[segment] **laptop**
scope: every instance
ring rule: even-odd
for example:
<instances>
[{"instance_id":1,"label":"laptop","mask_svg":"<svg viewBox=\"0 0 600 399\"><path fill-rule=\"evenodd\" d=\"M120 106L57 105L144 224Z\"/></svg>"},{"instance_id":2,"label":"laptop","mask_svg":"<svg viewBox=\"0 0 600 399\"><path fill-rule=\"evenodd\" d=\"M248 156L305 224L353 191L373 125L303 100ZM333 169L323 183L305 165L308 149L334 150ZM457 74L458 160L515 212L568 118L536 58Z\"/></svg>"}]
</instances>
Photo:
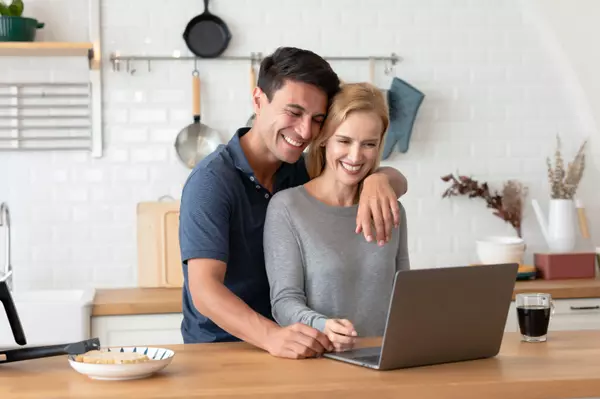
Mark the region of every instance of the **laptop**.
<instances>
[{"instance_id":1,"label":"laptop","mask_svg":"<svg viewBox=\"0 0 600 399\"><path fill-rule=\"evenodd\" d=\"M518 263L405 270L395 274L383 339L380 346L325 353L324 357L378 370L387 370L496 357L500 349L518 270Z\"/></svg>"}]
</instances>

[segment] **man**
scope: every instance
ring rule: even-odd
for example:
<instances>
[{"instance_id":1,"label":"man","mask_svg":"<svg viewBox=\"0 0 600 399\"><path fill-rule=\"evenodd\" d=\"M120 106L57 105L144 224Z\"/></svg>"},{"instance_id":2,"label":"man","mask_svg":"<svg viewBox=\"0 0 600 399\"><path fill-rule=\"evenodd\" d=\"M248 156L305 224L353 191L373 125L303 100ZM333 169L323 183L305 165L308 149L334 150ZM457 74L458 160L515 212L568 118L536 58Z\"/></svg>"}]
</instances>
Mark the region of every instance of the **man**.
<instances>
[{"instance_id":1,"label":"man","mask_svg":"<svg viewBox=\"0 0 600 399\"><path fill-rule=\"evenodd\" d=\"M253 103L256 116L252 129L240 128L226 146L222 146L199 163L190 174L183 189L180 212L180 242L184 276L182 333L185 343L244 341L261 348L275 356L293 358L311 357L332 349L332 345L323 333L301 323L283 329L274 322L271 313L269 286L264 264L263 229L267 206L272 195L280 190L304 184L309 180L302 152L319 131L325 118L329 102L339 89L340 81L327 62L310 51L287 47L278 49L262 61L257 86L253 94ZM401 173L391 168L381 168L366 180L360 199L356 233L362 232L368 240L372 239L371 222L375 224L376 238L382 246L391 234L392 224L399 224L397 198L406 192L406 180Z\"/></svg>"}]
</instances>

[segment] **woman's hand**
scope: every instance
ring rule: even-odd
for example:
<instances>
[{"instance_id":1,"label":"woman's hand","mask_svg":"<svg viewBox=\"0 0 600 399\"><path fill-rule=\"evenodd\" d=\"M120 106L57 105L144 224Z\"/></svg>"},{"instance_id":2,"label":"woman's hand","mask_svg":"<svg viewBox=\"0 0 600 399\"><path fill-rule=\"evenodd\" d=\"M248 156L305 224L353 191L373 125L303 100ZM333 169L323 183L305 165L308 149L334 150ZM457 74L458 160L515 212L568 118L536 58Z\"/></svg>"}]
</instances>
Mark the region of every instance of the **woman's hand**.
<instances>
[{"instance_id":1,"label":"woman's hand","mask_svg":"<svg viewBox=\"0 0 600 399\"><path fill-rule=\"evenodd\" d=\"M345 351L353 348L357 339L357 333L352 323L345 319L326 319L324 332L334 346L334 351Z\"/></svg>"}]
</instances>

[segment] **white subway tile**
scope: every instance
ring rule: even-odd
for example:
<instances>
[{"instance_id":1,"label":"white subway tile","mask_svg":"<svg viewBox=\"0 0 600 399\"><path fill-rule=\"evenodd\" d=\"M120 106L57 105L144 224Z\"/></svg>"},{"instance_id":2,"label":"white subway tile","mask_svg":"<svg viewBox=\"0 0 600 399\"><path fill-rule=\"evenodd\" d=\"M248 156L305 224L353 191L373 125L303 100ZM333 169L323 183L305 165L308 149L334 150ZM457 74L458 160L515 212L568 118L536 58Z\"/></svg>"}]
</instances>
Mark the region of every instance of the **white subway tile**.
<instances>
[{"instance_id":1,"label":"white subway tile","mask_svg":"<svg viewBox=\"0 0 600 399\"><path fill-rule=\"evenodd\" d=\"M153 103L164 104L175 104L180 103L186 101L189 97L189 93L183 90L177 89L162 89L153 91L150 98Z\"/></svg>"},{"instance_id":2,"label":"white subway tile","mask_svg":"<svg viewBox=\"0 0 600 399\"><path fill-rule=\"evenodd\" d=\"M116 163L120 163L127 162L129 159L129 153L128 149L112 148L107 148L106 153L103 158L108 161L111 162Z\"/></svg>"},{"instance_id":3,"label":"white subway tile","mask_svg":"<svg viewBox=\"0 0 600 399\"><path fill-rule=\"evenodd\" d=\"M147 181L149 173L147 168L142 166L134 165L125 165L113 168L113 180L116 182L140 182Z\"/></svg>"},{"instance_id":4,"label":"white subway tile","mask_svg":"<svg viewBox=\"0 0 600 399\"><path fill-rule=\"evenodd\" d=\"M447 185L439 178L449 173L467 174L498 189L506 178L518 178L530 187L530 197L547 197L545 157L553 155L555 133L564 135L565 152L572 155L584 135L591 134L564 76L533 26L521 19L519 1L429 0L404 0L400 3L383 0L307 0L300 11L293 11L285 1L266 0L259 6L248 0L232 4L211 1L211 11L225 19L235 34L226 54L244 55L259 51L266 55L281 44L308 48L322 55L386 55L394 51L404 59L386 76L384 62L376 62L375 84L386 89L395 75L426 93L414 125L408 153L394 153L382 164L396 167L408 177L409 191L402 199L407 212L412 267L440 267L477 261L474 243L478 237L495 234L513 234L511 227L493 215L481 199L440 198ZM7 200L13 209L15 262L21 265L19 276L21 287L115 287L136 285L136 202L154 200L167 193L178 199L189 171L178 159L173 146L177 133L192 120L191 76L193 61L153 62L149 71L143 61L129 63L135 74L127 73L125 63L115 72L107 59L113 50L134 55L191 54L180 36L187 21L203 11L201 1L178 0L178 7L166 7L158 0L102 1L103 98L104 155L97 160L85 152L2 153L0 157L0 200ZM202 87L202 121L221 132L225 143L251 112L249 93L248 61L198 60ZM50 58L4 57L0 66L0 82L89 80L86 57ZM88 41L87 3L75 0L31 1L30 10L48 25L38 32L41 40ZM339 76L348 81L368 81L368 62L330 62ZM540 230L528 213L524 226L529 248L536 248ZM600 212L588 212L591 224L600 222ZM598 179L598 172L590 168L588 179ZM583 197L584 202L592 204L595 197ZM598 155L597 145L589 153Z\"/></svg>"},{"instance_id":5,"label":"white subway tile","mask_svg":"<svg viewBox=\"0 0 600 399\"><path fill-rule=\"evenodd\" d=\"M109 133L111 137L115 142L130 143L142 143L148 141L148 128L144 127L135 128L115 127L117 128L110 129Z\"/></svg>"},{"instance_id":6,"label":"white subway tile","mask_svg":"<svg viewBox=\"0 0 600 399\"><path fill-rule=\"evenodd\" d=\"M167 160L167 152L166 148L157 147L155 148L149 148L131 149L131 161L134 163L138 163L159 162Z\"/></svg>"},{"instance_id":7,"label":"white subway tile","mask_svg":"<svg viewBox=\"0 0 600 399\"><path fill-rule=\"evenodd\" d=\"M179 128L158 128L154 129L150 129L150 141L154 143L174 143L177 136L180 130Z\"/></svg>"},{"instance_id":8,"label":"white subway tile","mask_svg":"<svg viewBox=\"0 0 600 399\"><path fill-rule=\"evenodd\" d=\"M167 122L167 114L166 110L162 109L132 109L130 112L130 122L134 124L150 124L163 122Z\"/></svg>"}]
</instances>

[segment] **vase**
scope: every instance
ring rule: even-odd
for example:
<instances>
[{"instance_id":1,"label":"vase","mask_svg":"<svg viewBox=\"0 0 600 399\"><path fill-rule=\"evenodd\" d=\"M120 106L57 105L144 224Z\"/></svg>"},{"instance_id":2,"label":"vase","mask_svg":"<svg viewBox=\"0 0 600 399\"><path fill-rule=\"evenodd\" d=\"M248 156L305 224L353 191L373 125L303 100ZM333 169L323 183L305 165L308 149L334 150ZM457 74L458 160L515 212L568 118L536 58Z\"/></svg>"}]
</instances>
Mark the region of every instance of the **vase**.
<instances>
[{"instance_id":1,"label":"vase","mask_svg":"<svg viewBox=\"0 0 600 399\"><path fill-rule=\"evenodd\" d=\"M548 217L546 218L536 199L532 199L532 203L537 220L550 252L560 253L564 253L573 251L576 245L576 219L574 201L570 199L551 199L549 204Z\"/></svg>"}]
</instances>

